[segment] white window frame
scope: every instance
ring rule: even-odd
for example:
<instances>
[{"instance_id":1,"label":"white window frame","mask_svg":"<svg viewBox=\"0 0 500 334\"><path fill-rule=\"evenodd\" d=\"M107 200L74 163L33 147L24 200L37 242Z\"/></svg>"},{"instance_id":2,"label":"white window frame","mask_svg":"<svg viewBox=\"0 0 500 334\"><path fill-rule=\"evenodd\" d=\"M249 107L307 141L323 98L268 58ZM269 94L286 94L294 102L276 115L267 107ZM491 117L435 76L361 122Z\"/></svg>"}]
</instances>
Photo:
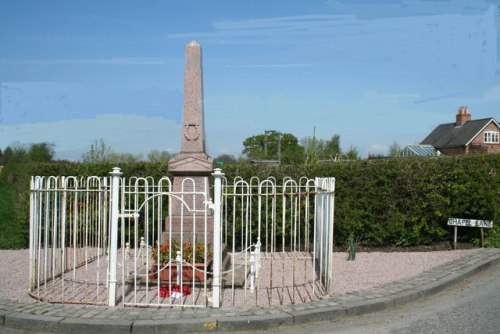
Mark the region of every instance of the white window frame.
<instances>
[{"instance_id":1,"label":"white window frame","mask_svg":"<svg viewBox=\"0 0 500 334\"><path fill-rule=\"evenodd\" d=\"M484 134L484 143L489 144L498 144L499 142L499 132L495 131L485 131Z\"/></svg>"}]
</instances>

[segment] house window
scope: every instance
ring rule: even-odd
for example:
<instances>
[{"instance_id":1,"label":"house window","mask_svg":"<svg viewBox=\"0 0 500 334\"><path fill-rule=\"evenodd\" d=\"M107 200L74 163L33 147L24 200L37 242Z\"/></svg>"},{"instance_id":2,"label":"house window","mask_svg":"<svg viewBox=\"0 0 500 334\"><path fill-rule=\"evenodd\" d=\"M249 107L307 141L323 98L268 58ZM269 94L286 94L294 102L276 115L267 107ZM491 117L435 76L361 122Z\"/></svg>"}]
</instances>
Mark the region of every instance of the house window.
<instances>
[{"instance_id":1,"label":"house window","mask_svg":"<svg viewBox=\"0 0 500 334\"><path fill-rule=\"evenodd\" d=\"M499 133L494 131L487 131L485 132L484 133L484 142L487 143L499 143Z\"/></svg>"}]
</instances>

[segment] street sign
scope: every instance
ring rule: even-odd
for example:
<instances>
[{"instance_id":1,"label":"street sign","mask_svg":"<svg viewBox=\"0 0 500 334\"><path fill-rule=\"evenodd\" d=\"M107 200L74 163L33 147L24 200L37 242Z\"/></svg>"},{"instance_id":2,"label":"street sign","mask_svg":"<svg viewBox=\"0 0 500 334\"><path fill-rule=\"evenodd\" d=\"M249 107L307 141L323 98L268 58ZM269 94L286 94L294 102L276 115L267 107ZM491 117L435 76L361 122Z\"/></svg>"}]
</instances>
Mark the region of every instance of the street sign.
<instances>
[{"instance_id":1,"label":"street sign","mask_svg":"<svg viewBox=\"0 0 500 334\"><path fill-rule=\"evenodd\" d=\"M448 218L448 226L454 226L454 249L456 249L458 231L458 227L479 227L481 234L481 246L484 247L484 235L483 228L493 228L493 221L485 220L468 219L456 218Z\"/></svg>"},{"instance_id":2,"label":"street sign","mask_svg":"<svg viewBox=\"0 0 500 334\"><path fill-rule=\"evenodd\" d=\"M485 228L493 228L493 221L487 220L466 219L456 218L449 218L448 221L448 225L451 226L476 227Z\"/></svg>"}]
</instances>

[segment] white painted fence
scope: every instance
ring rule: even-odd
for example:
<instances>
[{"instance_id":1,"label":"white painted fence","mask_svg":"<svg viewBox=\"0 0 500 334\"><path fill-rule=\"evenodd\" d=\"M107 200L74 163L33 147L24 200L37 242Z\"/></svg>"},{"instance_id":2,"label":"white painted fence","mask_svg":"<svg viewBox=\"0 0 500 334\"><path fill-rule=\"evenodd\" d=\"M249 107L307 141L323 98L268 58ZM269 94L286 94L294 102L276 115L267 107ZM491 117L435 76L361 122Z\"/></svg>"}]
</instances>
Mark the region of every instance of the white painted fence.
<instances>
[{"instance_id":1,"label":"white painted fence","mask_svg":"<svg viewBox=\"0 0 500 334\"><path fill-rule=\"evenodd\" d=\"M108 264L106 254L109 248L109 221L110 217L109 204L109 180L105 178L90 177L86 178L70 177L33 177L31 181L30 214L30 254L29 290L35 298L57 302L71 302L94 303L107 288L107 280Z\"/></svg>"},{"instance_id":2,"label":"white painted fence","mask_svg":"<svg viewBox=\"0 0 500 334\"><path fill-rule=\"evenodd\" d=\"M253 177L248 182L238 177L229 183L218 169L214 174L213 192L209 191L208 179L203 183L187 180L181 191L173 192L173 181L166 177L156 181L151 178L124 178L118 169L114 169L110 177L33 177L31 182L30 253L30 294L36 298L53 302L132 306L181 307L224 307L280 305L314 300L332 291L332 267L334 178L312 180L305 178L295 181L289 178L280 181L270 178L263 180ZM192 247L201 249L201 257L188 256ZM177 232L179 222L183 228L188 226L191 233ZM180 204L182 209L180 213L172 207ZM193 199L201 201L203 205L192 203Z\"/></svg>"}]
</instances>

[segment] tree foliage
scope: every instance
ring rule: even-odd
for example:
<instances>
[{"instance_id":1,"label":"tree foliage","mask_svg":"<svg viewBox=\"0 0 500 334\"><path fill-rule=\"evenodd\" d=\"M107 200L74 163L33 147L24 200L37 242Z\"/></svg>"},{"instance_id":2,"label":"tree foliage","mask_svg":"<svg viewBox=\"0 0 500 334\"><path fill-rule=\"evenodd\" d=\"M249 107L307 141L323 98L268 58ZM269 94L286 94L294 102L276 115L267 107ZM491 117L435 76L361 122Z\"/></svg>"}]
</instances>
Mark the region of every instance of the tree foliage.
<instances>
[{"instance_id":1,"label":"tree foliage","mask_svg":"<svg viewBox=\"0 0 500 334\"><path fill-rule=\"evenodd\" d=\"M153 163L166 163L171 159L173 155L167 151L154 150L147 154L147 161Z\"/></svg>"},{"instance_id":2,"label":"tree foliage","mask_svg":"<svg viewBox=\"0 0 500 334\"><path fill-rule=\"evenodd\" d=\"M271 131L265 131L265 133L246 138L243 143L244 148L242 153L249 159L258 160L278 160L284 164L298 164L303 162L304 158L304 148L300 146L297 138L293 134L287 133L281 133L272 129Z\"/></svg>"},{"instance_id":3,"label":"tree foliage","mask_svg":"<svg viewBox=\"0 0 500 334\"><path fill-rule=\"evenodd\" d=\"M360 158L359 152L357 148L356 147L351 145L349 149L344 155L345 159L350 160L359 160Z\"/></svg>"},{"instance_id":4,"label":"tree foliage","mask_svg":"<svg viewBox=\"0 0 500 334\"><path fill-rule=\"evenodd\" d=\"M29 146L28 152L29 160L33 162L49 162L53 160L54 154L54 145L53 145L46 143L36 143L38 144L33 144Z\"/></svg>"},{"instance_id":5,"label":"tree foliage","mask_svg":"<svg viewBox=\"0 0 500 334\"><path fill-rule=\"evenodd\" d=\"M24 145L19 144L15 145L6 147L3 152L0 156L0 164L5 165L11 163L43 162L48 162L53 160L54 156L54 145L47 143L32 143L34 144Z\"/></svg>"},{"instance_id":6,"label":"tree foliage","mask_svg":"<svg viewBox=\"0 0 500 334\"><path fill-rule=\"evenodd\" d=\"M402 149L400 145L396 142L395 142L389 147L389 151L388 153L389 157L397 157L401 156Z\"/></svg>"},{"instance_id":7,"label":"tree foliage","mask_svg":"<svg viewBox=\"0 0 500 334\"><path fill-rule=\"evenodd\" d=\"M305 156L305 164L312 164L317 163L320 161L335 161L341 156L342 152L340 145L340 136L336 134L327 140L321 139L316 138L314 134L312 137L306 137L301 139L301 144L304 148Z\"/></svg>"},{"instance_id":8,"label":"tree foliage","mask_svg":"<svg viewBox=\"0 0 500 334\"><path fill-rule=\"evenodd\" d=\"M82 161L85 163L102 163L125 164L129 164L139 162L143 160L143 156L139 154L140 155L136 155L129 153L118 153L114 152L110 146L101 138L101 139L94 141L91 145L88 151L82 155Z\"/></svg>"},{"instance_id":9,"label":"tree foliage","mask_svg":"<svg viewBox=\"0 0 500 334\"><path fill-rule=\"evenodd\" d=\"M108 146L102 138L94 141L91 145L88 151L82 155L82 161L85 163L103 163L110 162L111 155L113 152L110 146Z\"/></svg>"}]
</instances>

